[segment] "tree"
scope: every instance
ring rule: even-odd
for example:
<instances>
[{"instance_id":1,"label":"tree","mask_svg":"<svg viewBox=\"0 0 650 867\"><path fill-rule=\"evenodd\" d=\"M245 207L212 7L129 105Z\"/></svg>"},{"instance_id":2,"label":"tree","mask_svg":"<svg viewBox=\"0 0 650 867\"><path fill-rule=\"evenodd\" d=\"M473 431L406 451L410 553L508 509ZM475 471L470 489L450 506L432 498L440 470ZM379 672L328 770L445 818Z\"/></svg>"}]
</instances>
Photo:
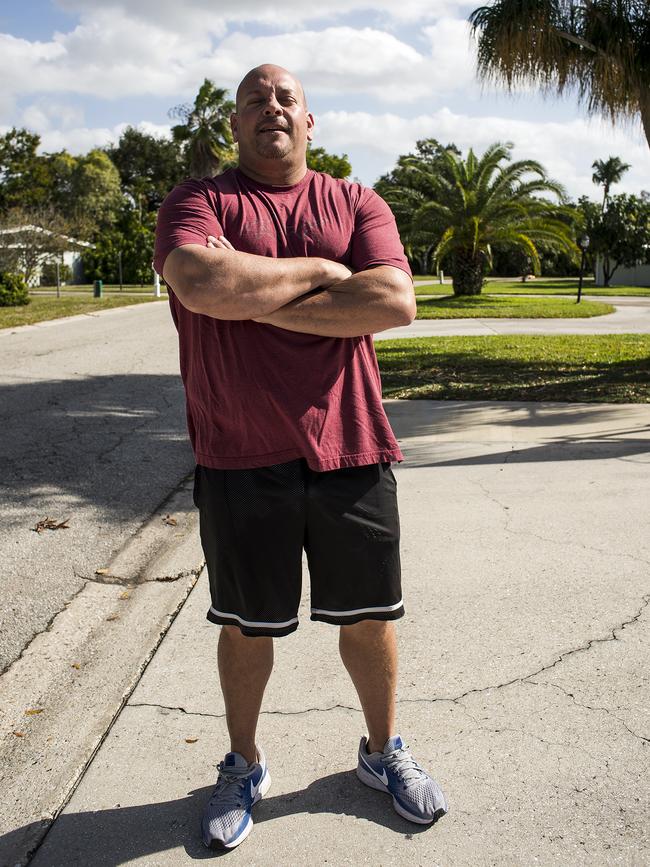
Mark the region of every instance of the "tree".
<instances>
[{"instance_id":1,"label":"tree","mask_svg":"<svg viewBox=\"0 0 650 867\"><path fill-rule=\"evenodd\" d=\"M432 194L430 177L441 175L450 177L447 163L443 155L446 150L460 156L461 152L455 144L443 145L433 138L416 141L415 152L400 156L395 167L388 173L380 177L374 186L375 191L390 204L395 216L398 228L407 256L416 270L424 275L431 270L431 258L434 250L442 235L442 228L437 235L431 232L431 226L423 227L413 222L414 213L428 201Z\"/></svg>"},{"instance_id":2,"label":"tree","mask_svg":"<svg viewBox=\"0 0 650 867\"><path fill-rule=\"evenodd\" d=\"M122 134L117 145L111 145L105 149L119 173L123 191L132 198L137 207L146 211L156 211L169 191L186 177L186 168L183 158L179 141L156 137L140 131L132 127L127 127Z\"/></svg>"},{"instance_id":3,"label":"tree","mask_svg":"<svg viewBox=\"0 0 650 867\"><path fill-rule=\"evenodd\" d=\"M595 185L603 185L604 189L603 201L601 211L605 210L611 186L619 182L625 172L629 170L631 166L622 162L619 157L611 156L606 160L595 160L591 167L595 170L592 179Z\"/></svg>"},{"instance_id":4,"label":"tree","mask_svg":"<svg viewBox=\"0 0 650 867\"><path fill-rule=\"evenodd\" d=\"M508 88L520 82L537 84L544 92L561 94L574 89L590 114L603 113L612 120L640 116L650 146L650 12L648 0L510 0L496 0L492 4L475 9L469 17L473 34L478 36L478 74L484 79L506 84Z\"/></svg>"},{"instance_id":5,"label":"tree","mask_svg":"<svg viewBox=\"0 0 650 867\"><path fill-rule=\"evenodd\" d=\"M46 161L35 153L40 144L40 136L25 129L14 128L0 137L0 212L5 212L15 207L34 207L43 206L48 203L52 185L52 178Z\"/></svg>"},{"instance_id":6,"label":"tree","mask_svg":"<svg viewBox=\"0 0 650 867\"><path fill-rule=\"evenodd\" d=\"M352 172L352 167L346 153L340 156L328 153L323 147L316 147L308 146L306 157L308 168L320 172L324 172L335 178L339 178L343 179L349 177Z\"/></svg>"},{"instance_id":7,"label":"tree","mask_svg":"<svg viewBox=\"0 0 650 867\"><path fill-rule=\"evenodd\" d=\"M611 198L605 212L596 204L583 197L579 200L584 220L584 229L590 240L589 250L591 254L602 257L604 285L609 287L611 279L619 266L632 267L637 264L650 261L650 202L645 201L639 197L622 194Z\"/></svg>"},{"instance_id":8,"label":"tree","mask_svg":"<svg viewBox=\"0 0 650 867\"><path fill-rule=\"evenodd\" d=\"M172 135L175 142L183 145L183 151L190 177L212 177L236 161L236 152L229 121L230 116L235 110L235 103L227 98L228 90L215 87L213 82L206 78L201 86L193 104L185 104L177 106L170 111L170 116L180 118L183 122L172 128Z\"/></svg>"},{"instance_id":9,"label":"tree","mask_svg":"<svg viewBox=\"0 0 650 867\"><path fill-rule=\"evenodd\" d=\"M70 221L73 231L81 237L93 239L116 220L123 198L119 173L107 154L102 149L93 149L86 154L77 158L70 178L69 199L65 204L64 211Z\"/></svg>"},{"instance_id":10,"label":"tree","mask_svg":"<svg viewBox=\"0 0 650 867\"><path fill-rule=\"evenodd\" d=\"M119 258L121 253L122 267L122 276L125 283L143 283L151 281L156 217L155 212L141 212L129 202L124 202L114 223L96 236L93 248L85 251L82 258L86 277L92 280L101 279L107 282L117 283L119 277Z\"/></svg>"},{"instance_id":11,"label":"tree","mask_svg":"<svg viewBox=\"0 0 650 867\"><path fill-rule=\"evenodd\" d=\"M530 257L533 273L540 274L540 260L535 241L544 241L549 247L578 251L571 237L571 209L534 195L538 193L552 193L563 203L566 196L563 186L548 178L543 167L536 161L524 160L503 166L511 157L512 144L494 143L479 159L470 148L466 160L450 149L443 149L433 161L411 158L402 160L403 177L412 181L393 188L384 188L384 198L404 215L411 209L405 234L420 241L427 236L434 247L433 258L439 265L450 260L454 295L472 295L481 293L484 275L492 263L492 247L502 247L520 250Z\"/></svg>"}]
</instances>

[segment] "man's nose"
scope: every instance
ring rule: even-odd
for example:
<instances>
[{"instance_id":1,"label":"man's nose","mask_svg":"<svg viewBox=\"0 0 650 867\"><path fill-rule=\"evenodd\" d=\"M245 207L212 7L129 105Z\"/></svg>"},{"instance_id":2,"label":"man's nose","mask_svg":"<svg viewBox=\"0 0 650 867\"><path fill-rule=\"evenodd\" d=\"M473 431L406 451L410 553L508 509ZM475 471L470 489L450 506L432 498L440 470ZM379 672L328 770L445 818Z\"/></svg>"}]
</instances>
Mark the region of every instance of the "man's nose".
<instances>
[{"instance_id":1,"label":"man's nose","mask_svg":"<svg viewBox=\"0 0 650 867\"><path fill-rule=\"evenodd\" d=\"M277 115L282 113L282 108L278 102L275 98L271 98L267 103L264 108L264 114L268 116L273 115Z\"/></svg>"}]
</instances>

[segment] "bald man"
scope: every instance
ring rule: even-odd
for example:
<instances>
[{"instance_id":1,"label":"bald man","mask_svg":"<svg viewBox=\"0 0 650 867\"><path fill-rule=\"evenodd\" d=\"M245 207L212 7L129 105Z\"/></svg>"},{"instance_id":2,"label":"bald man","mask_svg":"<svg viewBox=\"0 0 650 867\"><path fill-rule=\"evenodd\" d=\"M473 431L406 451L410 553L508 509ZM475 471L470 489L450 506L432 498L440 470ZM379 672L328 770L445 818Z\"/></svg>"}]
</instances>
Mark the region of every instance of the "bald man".
<instances>
[{"instance_id":1,"label":"bald man","mask_svg":"<svg viewBox=\"0 0 650 867\"><path fill-rule=\"evenodd\" d=\"M381 404L381 386L372 333L412 322L416 309L411 275L390 209L371 189L307 169L306 150L315 126L300 82L282 67L266 64L250 71L239 84L231 127L239 149L239 166L213 178L186 181L172 190L158 216L155 266L168 285L171 310L179 335L181 373L186 391L188 428L196 460L194 491L211 593L208 621L221 625L217 657L230 743L202 821L203 842L211 848L235 848L251 832L251 808L266 792L271 782L264 754L256 742L257 721L273 662L273 640L297 629L303 548L307 555L311 590L311 619L340 626L340 655L360 697L368 732L359 745L357 775L367 786L390 794L396 812L412 822L431 825L448 810L442 790L412 757L395 728L397 657L394 621L403 615L396 483L390 463L404 459Z\"/></svg>"}]
</instances>

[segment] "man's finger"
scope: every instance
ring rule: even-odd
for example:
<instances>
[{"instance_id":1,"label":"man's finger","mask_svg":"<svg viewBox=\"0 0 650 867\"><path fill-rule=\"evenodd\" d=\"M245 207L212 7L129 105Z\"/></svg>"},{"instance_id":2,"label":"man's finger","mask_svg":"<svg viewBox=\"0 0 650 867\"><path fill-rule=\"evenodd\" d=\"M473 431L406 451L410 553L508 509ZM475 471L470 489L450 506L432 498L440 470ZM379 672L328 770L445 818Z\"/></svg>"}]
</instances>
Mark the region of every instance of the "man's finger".
<instances>
[{"instance_id":1,"label":"man's finger","mask_svg":"<svg viewBox=\"0 0 650 867\"><path fill-rule=\"evenodd\" d=\"M223 235L219 237L219 239L226 248L233 250L235 249L229 241Z\"/></svg>"}]
</instances>

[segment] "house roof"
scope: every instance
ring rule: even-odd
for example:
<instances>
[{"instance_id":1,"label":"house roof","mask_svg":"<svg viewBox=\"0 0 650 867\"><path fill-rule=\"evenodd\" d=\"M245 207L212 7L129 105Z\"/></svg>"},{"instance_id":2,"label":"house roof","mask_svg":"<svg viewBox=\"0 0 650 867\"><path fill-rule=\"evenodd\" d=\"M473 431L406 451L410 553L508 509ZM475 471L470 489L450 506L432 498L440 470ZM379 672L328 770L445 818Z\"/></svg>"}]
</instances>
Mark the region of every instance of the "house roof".
<instances>
[{"instance_id":1,"label":"house roof","mask_svg":"<svg viewBox=\"0 0 650 867\"><path fill-rule=\"evenodd\" d=\"M42 227L31 225L20 226L0 229L0 235L18 235L27 232L35 232L45 234L51 236L56 236L63 239L69 243L71 247L78 247L91 248L95 246L94 244L51 231ZM13 244L14 247L19 245Z\"/></svg>"}]
</instances>

